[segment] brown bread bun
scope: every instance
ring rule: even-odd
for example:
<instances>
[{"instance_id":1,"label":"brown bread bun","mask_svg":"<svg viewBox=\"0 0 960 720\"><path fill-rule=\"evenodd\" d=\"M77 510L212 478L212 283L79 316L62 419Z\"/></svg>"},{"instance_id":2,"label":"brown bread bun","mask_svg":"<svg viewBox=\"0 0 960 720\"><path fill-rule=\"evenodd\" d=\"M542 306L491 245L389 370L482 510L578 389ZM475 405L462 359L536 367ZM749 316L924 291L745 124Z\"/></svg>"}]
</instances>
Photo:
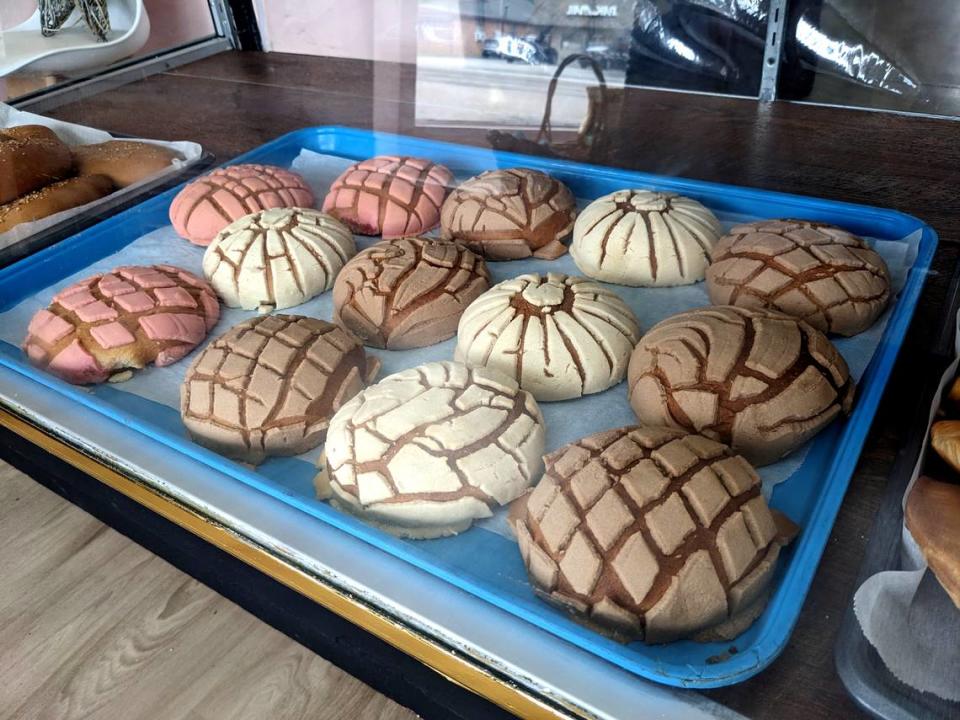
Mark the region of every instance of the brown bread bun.
<instances>
[{"instance_id":1,"label":"brown bread bun","mask_svg":"<svg viewBox=\"0 0 960 720\"><path fill-rule=\"evenodd\" d=\"M0 204L7 203L47 185L67 177L72 173L73 159L69 147L46 127L34 125L0 130Z\"/></svg>"},{"instance_id":2,"label":"brown bread bun","mask_svg":"<svg viewBox=\"0 0 960 720\"><path fill-rule=\"evenodd\" d=\"M960 485L938 481L922 475L916 481L908 497L905 510L906 524L924 555L930 568L955 604L960 609Z\"/></svg>"},{"instance_id":3,"label":"brown bread bun","mask_svg":"<svg viewBox=\"0 0 960 720\"><path fill-rule=\"evenodd\" d=\"M941 420L933 424L931 431L931 445L938 455L956 471L960 473L960 420Z\"/></svg>"},{"instance_id":4,"label":"brown bread bun","mask_svg":"<svg viewBox=\"0 0 960 720\"><path fill-rule=\"evenodd\" d=\"M87 176L100 174L109 177L117 187L122 188L158 173L170 165L178 156L175 152L163 147L149 143L119 140L113 140L102 143L77 146L73 151L77 174L81 176Z\"/></svg>"},{"instance_id":5,"label":"brown bread bun","mask_svg":"<svg viewBox=\"0 0 960 720\"><path fill-rule=\"evenodd\" d=\"M0 206L0 232L4 232L23 222L39 220L53 214L91 202L107 195L114 190L113 182L105 175L93 175L86 177L76 177L51 184L8 203Z\"/></svg>"}]
</instances>

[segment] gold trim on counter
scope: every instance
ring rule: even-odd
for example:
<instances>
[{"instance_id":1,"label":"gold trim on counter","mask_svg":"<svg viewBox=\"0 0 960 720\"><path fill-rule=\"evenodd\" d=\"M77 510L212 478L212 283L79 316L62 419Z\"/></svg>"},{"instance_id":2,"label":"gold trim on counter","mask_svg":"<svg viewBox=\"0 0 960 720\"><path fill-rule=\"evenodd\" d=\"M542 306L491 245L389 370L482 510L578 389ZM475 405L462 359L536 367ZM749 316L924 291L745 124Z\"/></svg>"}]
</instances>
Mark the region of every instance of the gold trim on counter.
<instances>
[{"instance_id":1,"label":"gold trim on counter","mask_svg":"<svg viewBox=\"0 0 960 720\"><path fill-rule=\"evenodd\" d=\"M450 681L523 718L564 718L573 715L583 717L581 712L573 708L561 709L500 677L475 661L457 653L423 634L374 609L362 601L326 583L208 517L147 485L112 468L4 408L0 408L0 425L140 504L303 595L426 665Z\"/></svg>"}]
</instances>

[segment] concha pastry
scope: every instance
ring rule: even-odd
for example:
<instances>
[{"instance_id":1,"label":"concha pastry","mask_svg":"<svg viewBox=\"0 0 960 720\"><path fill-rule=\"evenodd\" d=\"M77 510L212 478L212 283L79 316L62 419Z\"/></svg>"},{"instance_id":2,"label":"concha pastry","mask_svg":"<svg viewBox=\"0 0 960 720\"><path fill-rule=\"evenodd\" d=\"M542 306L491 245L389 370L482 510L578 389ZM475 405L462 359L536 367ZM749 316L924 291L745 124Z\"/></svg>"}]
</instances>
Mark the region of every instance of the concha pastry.
<instances>
[{"instance_id":1,"label":"concha pastry","mask_svg":"<svg viewBox=\"0 0 960 720\"><path fill-rule=\"evenodd\" d=\"M353 235L345 225L330 216L315 210L300 208L281 208L261 211L241 218L230 224L215 237L204 253L203 272L227 306L266 311L287 308L301 304L332 287L336 275L356 250Z\"/></svg>"},{"instance_id":2,"label":"concha pastry","mask_svg":"<svg viewBox=\"0 0 960 720\"><path fill-rule=\"evenodd\" d=\"M517 498L540 474L544 444L543 418L534 398L508 378L485 369L472 369L455 362L435 362L397 373L359 393L336 413L331 422L315 482L318 495L390 532L411 538L431 538L455 534L468 528L474 520L491 516L493 509Z\"/></svg>"},{"instance_id":3,"label":"concha pastry","mask_svg":"<svg viewBox=\"0 0 960 720\"><path fill-rule=\"evenodd\" d=\"M706 273L707 287L712 303L778 310L807 322L821 331L848 336L858 334L871 326L887 306L890 296L890 277L885 261L860 238L840 228L822 223L797 220L771 220L735 226L713 249L712 262Z\"/></svg>"},{"instance_id":4,"label":"concha pastry","mask_svg":"<svg viewBox=\"0 0 960 720\"><path fill-rule=\"evenodd\" d=\"M746 629L762 613L780 549L797 531L789 520L770 511L761 493L760 480L749 463L726 446L702 436L671 429L632 426L600 432L563 447L545 458L546 472L533 491L516 502L510 512L523 560L538 595L621 639L660 643L682 638L705 640L730 639Z\"/></svg>"},{"instance_id":5,"label":"concha pastry","mask_svg":"<svg viewBox=\"0 0 960 720\"><path fill-rule=\"evenodd\" d=\"M482 258L459 244L428 238L403 238L380 242L359 253L346 264L336 280L333 288L334 320L348 328L369 346L391 349L407 349L435 344L455 335L460 314L471 302L489 288L489 272Z\"/></svg>"},{"instance_id":6,"label":"concha pastry","mask_svg":"<svg viewBox=\"0 0 960 720\"><path fill-rule=\"evenodd\" d=\"M205 281L182 269L167 265L119 267L108 273L96 275L73 284L56 294L48 308L38 311L31 320L23 348L33 363L75 384L83 384L127 380L133 369L140 369L151 363L162 367L181 359L203 340L219 319L220 307L213 291Z\"/></svg>"},{"instance_id":7,"label":"concha pastry","mask_svg":"<svg viewBox=\"0 0 960 720\"><path fill-rule=\"evenodd\" d=\"M629 400L641 424L683 428L725 442L756 465L768 464L784 457L818 432L841 413L850 413L855 388L844 359L820 330L775 311L716 306L679 313L657 324L640 340L631 357L628 369Z\"/></svg>"},{"instance_id":8,"label":"concha pastry","mask_svg":"<svg viewBox=\"0 0 960 720\"><path fill-rule=\"evenodd\" d=\"M635 286L671 286L691 284L703 279L711 249L722 233L722 227L711 211L697 201L672 193L641 190L620 190L595 200L577 217L570 251L575 263L585 275L607 282Z\"/></svg>"},{"instance_id":9,"label":"concha pastry","mask_svg":"<svg viewBox=\"0 0 960 720\"><path fill-rule=\"evenodd\" d=\"M205 246L226 226L245 215L267 209L285 207L311 207L315 201L312 191L300 175L276 166L252 164L243 164L220 168L187 184L175 197L170 208L170 220L177 234L195 244Z\"/></svg>"},{"instance_id":10,"label":"concha pastry","mask_svg":"<svg viewBox=\"0 0 960 720\"><path fill-rule=\"evenodd\" d=\"M494 260L510 260L532 256L544 259L554 259L566 253L568 248L561 242L571 232L576 214L576 200L566 185L544 173L531 169L518 168L485 172L465 182L454 190L444 203L441 213L441 237L458 241Z\"/></svg>"},{"instance_id":11,"label":"concha pastry","mask_svg":"<svg viewBox=\"0 0 960 720\"><path fill-rule=\"evenodd\" d=\"M260 463L268 456L288 456L305 452L323 441L331 418L338 409L372 380L379 367L379 360L366 357L362 344L352 335L340 327L321 320L295 315L276 314L256 317L236 325L208 345L191 364L181 387L181 416L194 441L224 455L254 464Z\"/></svg>"},{"instance_id":12,"label":"concha pastry","mask_svg":"<svg viewBox=\"0 0 960 720\"><path fill-rule=\"evenodd\" d=\"M474 367L488 367L512 377L539 400L562 400L602 391L620 382L624 377L631 352L640 336L640 328L632 311L614 292L586 278L550 273L544 277L537 274L527 274L498 284L469 305L459 322L456 359Z\"/></svg>"},{"instance_id":13,"label":"concha pastry","mask_svg":"<svg viewBox=\"0 0 960 720\"><path fill-rule=\"evenodd\" d=\"M419 235L436 228L440 220L440 208L453 181L453 175L446 167L424 159L401 156L380 156L350 165L334 182L323 204L323 210L340 219L355 232L364 235L380 235L385 239Z\"/></svg>"}]
</instances>

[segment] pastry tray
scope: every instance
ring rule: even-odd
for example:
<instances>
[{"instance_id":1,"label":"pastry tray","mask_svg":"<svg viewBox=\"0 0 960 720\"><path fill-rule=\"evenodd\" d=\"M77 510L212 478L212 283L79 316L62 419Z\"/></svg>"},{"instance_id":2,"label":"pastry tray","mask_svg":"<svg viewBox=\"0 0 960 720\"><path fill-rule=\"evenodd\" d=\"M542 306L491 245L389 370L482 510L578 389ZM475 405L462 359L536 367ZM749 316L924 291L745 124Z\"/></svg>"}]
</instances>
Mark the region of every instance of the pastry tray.
<instances>
[{"instance_id":1,"label":"pastry tray","mask_svg":"<svg viewBox=\"0 0 960 720\"><path fill-rule=\"evenodd\" d=\"M198 158L184 164L181 168L164 172L154 180L143 183L130 192L113 192L90 209L82 209L59 222L0 249L0 269L71 236L121 211L134 206L148 198L191 179L207 169L213 164L215 157L212 153L205 151ZM124 139L125 135L115 134L114 139Z\"/></svg>"},{"instance_id":2,"label":"pastry tray","mask_svg":"<svg viewBox=\"0 0 960 720\"><path fill-rule=\"evenodd\" d=\"M540 169L567 183L578 197L592 198L626 187L645 187L677 192L699 200L718 213L759 217L797 217L835 223L864 236L893 241L919 234L917 250L880 342L860 382L852 417L834 423L815 439L796 473L773 490L772 504L799 523L803 531L781 557L769 605L758 621L732 643L703 644L685 641L665 645L621 644L587 629L533 595L515 544L504 536L476 528L453 538L427 541L400 540L314 499L310 482L291 483L228 460L188 441L175 410L110 389L98 394L68 384L29 365L18 347L0 341L0 365L57 392L65 403L80 404L123 424L132 433L138 433L229 477L229 483L243 483L311 516L304 522L323 522L362 540L603 659L639 676L673 686L707 688L737 683L761 671L783 650L794 626L915 307L937 243L936 232L916 218L890 210L528 156L414 138L336 127L308 128L284 136L231 161L290 165L303 149L353 160L381 154L416 155L443 163L461 177L497 167L525 166ZM0 312L168 223L168 210L175 188L0 271Z\"/></svg>"},{"instance_id":3,"label":"pastry tray","mask_svg":"<svg viewBox=\"0 0 960 720\"><path fill-rule=\"evenodd\" d=\"M903 498L926 439L931 407L943 375L956 353L954 338L960 318L960 265L956 265L951 281L940 336L924 367L915 375L921 378L916 407L908 426L911 430L896 458L879 510L871 528L863 562L854 586L858 588L870 577L880 572L899 569L903 522ZM960 704L914 689L897 679L865 636L856 617L851 596L834 649L835 659L838 674L848 692L861 707L875 717L885 720L906 720L910 718L960 718Z\"/></svg>"}]
</instances>

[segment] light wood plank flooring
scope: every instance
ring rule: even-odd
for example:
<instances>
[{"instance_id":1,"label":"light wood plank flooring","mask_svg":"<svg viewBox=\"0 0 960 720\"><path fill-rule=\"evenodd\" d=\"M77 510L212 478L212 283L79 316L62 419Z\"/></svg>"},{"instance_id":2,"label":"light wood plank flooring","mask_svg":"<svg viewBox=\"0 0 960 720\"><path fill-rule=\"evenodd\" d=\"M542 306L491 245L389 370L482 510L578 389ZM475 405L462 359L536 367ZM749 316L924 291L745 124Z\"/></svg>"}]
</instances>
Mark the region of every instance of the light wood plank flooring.
<instances>
[{"instance_id":1,"label":"light wood plank flooring","mask_svg":"<svg viewBox=\"0 0 960 720\"><path fill-rule=\"evenodd\" d=\"M408 719L415 715L345 673L6 464L0 461L0 717L4 720L110 720L333 719L347 718Z\"/></svg>"}]
</instances>

